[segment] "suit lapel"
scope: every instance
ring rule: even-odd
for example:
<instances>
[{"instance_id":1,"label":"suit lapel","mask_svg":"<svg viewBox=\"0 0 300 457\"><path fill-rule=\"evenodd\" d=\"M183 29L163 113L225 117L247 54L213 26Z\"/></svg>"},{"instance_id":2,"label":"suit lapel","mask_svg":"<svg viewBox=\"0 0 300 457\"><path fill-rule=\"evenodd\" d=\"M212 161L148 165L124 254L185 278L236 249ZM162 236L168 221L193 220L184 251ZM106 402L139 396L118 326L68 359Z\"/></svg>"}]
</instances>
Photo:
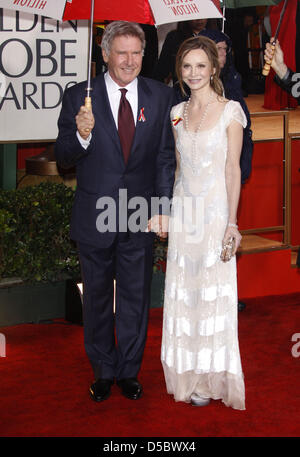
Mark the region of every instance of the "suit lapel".
<instances>
[{"instance_id":1,"label":"suit lapel","mask_svg":"<svg viewBox=\"0 0 300 457\"><path fill-rule=\"evenodd\" d=\"M93 105L92 108L94 113L95 119L97 118L101 123L107 134L109 134L112 140L118 149L122 159L123 155L121 148L120 140L112 113L109 101L103 73L96 78L92 94L92 101ZM93 97L95 101L93 102Z\"/></svg>"}]
</instances>

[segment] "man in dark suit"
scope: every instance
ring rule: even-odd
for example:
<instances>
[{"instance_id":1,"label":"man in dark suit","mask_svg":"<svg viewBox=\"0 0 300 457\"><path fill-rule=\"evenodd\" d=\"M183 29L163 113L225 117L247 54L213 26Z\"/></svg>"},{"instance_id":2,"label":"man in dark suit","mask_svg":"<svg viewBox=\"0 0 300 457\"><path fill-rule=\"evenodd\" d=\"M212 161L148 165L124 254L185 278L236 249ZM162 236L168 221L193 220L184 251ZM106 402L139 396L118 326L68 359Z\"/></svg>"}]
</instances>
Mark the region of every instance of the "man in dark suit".
<instances>
[{"instance_id":1,"label":"man in dark suit","mask_svg":"<svg viewBox=\"0 0 300 457\"><path fill-rule=\"evenodd\" d=\"M59 133L56 144L56 159L63 167L77 166L77 186L71 224L71 238L77 241L84 285L83 304L85 347L95 375L95 381L90 388L91 397L97 401L105 400L110 394L112 385L115 379L123 395L131 399L138 399L142 393L142 387L137 378L141 364L146 338L152 267L152 248L154 236L152 229L166 236L167 217L152 214L150 205L154 197L171 199L174 179L175 165L174 145L170 122L170 110L173 103L173 91L162 83L139 76L145 44L144 32L137 24L118 21L108 25L102 39L103 57L109 71L93 79L92 111L82 105L85 95L85 82L66 90L58 123ZM136 199L146 203L147 218L144 213L135 218ZM115 314L113 309L114 279L116 280L116 304ZM135 225L129 222L141 220L137 231ZM167 203L165 213L170 209Z\"/></svg>"}]
</instances>

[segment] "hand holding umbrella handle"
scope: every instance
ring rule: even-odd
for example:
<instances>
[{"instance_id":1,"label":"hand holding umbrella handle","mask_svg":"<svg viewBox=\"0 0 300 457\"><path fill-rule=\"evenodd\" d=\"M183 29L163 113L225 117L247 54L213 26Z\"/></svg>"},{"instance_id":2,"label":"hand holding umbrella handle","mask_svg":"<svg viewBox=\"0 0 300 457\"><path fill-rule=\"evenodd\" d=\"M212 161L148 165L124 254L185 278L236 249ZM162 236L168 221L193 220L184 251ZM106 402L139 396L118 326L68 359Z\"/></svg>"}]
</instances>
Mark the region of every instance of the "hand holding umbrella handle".
<instances>
[{"instance_id":1,"label":"hand holding umbrella handle","mask_svg":"<svg viewBox=\"0 0 300 457\"><path fill-rule=\"evenodd\" d=\"M267 60L264 66L262 73L264 76L268 76L271 66L275 50L276 41L278 37L281 25L285 12L287 5L288 0L284 0L284 2L283 6L281 10L280 17L277 25L276 30L274 37L274 39L271 45L272 58L271 60Z\"/></svg>"},{"instance_id":2,"label":"hand holding umbrella handle","mask_svg":"<svg viewBox=\"0 0 300 457\"><path fill-rule=\"evenodd\" d=\"M271 67L272 61L274 55L275 49L275 43L273 42L271 46L272 58L271 60L266 60L265 64L264 65L262 72L263 76L268 76Z\"/></svg>"},{"instance_id":3,"label":"hand holding umbrella handle","mask_svg":"<svg viewBox=\"0 0 300 457\"><path fill-rule=\"evenodd\" d=\"M88 97L85 97L85 107L90 111L92 111L92 100L90 96L86 96Z\"/></svg>"}]
</instances>

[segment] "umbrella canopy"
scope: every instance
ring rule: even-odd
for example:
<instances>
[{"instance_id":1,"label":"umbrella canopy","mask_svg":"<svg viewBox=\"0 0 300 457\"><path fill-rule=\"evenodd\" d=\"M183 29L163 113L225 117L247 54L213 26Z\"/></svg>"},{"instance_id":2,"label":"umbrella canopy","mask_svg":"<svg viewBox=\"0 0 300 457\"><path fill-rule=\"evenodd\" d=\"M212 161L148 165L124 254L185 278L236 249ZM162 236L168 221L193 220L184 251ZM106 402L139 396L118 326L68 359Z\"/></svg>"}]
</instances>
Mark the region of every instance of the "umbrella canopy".
<instances>
[{"instance_id":1,"label":"umbrella canopy","mask_svg":"<svg viewBox=\"0 0 300 457\"><path fill-rule=\"evenodd\" d=\"M155 24L158 25L169 23L198 19L219 18L223 18L220 9L219 0L193 0L190 2L175 2L171 0L148 0L155 20Z\"/></svg>"},{"instance_id":2,"label":"umbrella canopy","mask_svg":"<svg viewBox=\"0 0 300 457\"><path fill-rule=\"evenodd\" d=\"M91 0L53 0L49 1L37 0L0 0L0 8L17 10L22 12L41 15L60 20L90 19L91 13ZM114 0L110 1L102 0L95 0L94 16L96 20L125 20L148 24L154 24L154 20L148 0Z\"/></svg>"},{"instance_id":3,"label":"umbrella canopy","mask_svg":"<svg viewBox=\"0 0 300 457\"><path fill-rule=\"evenodd\" d=\"M94 15L94 20L124 20L153 25L154 24L158 25L170 22L174 22L192 19L211 18L220 18L222 16L217 7L219 0L194 0L192 4L175 2L167 0L126 0L116 0L109 2L102 0L95 0ZM66 4L63 20L85 19L89 19L90 15L90 1L74 0L68 0Z\"/></svg>"},{"instance_id":4,"label":"umbrella canopy","mask_svg":"<svg viewBox=\"0 0 300 457\"><path fill-rule=\"evenodd\" d=\"M219 0L221 1L221 5L226 7L227 8L238 8L242 7L261 6L269 6L273 5L273 6L278 4L283 0Z\"/></svg>"},{"instance_id":5,"label":"umbrella canopy","mask_svg":"<svg viewBox=\"0 0 300 457\"><path fill-rule=\"evenodd\" d=\"M95 0L94 16L95 20L110 20L108 21L117 20L124 20L148 24L154 24L154 21L149 4L147 0L115 0L111 1L99 0ZM65 20L86 19L90 18L90 0L81 1L83 0L73 0L71 1L67 1L63 18Z\"/></svg>"},{"instance_id":6,"label":"umbrella canopy","mask_svg":"<svg viewBox=\"0 0 300 457\"><path fill-rule=\"evenodd\" d=\"M119 20L131 21L144 24L163 24L165 23L204 18L220 18L222 16L219 10L219 0L194 0L191 2L175 2L171 0L114 0L110 2L106 0L94 0L94 15L91 14L91 0L53 0L49 1L39 0L0 0L0 8L19 10L28 13L41 15L61 20L67 20L94 19L98 21L102 21L106 20L110 21Z\"/></svg>"}]
</instances>

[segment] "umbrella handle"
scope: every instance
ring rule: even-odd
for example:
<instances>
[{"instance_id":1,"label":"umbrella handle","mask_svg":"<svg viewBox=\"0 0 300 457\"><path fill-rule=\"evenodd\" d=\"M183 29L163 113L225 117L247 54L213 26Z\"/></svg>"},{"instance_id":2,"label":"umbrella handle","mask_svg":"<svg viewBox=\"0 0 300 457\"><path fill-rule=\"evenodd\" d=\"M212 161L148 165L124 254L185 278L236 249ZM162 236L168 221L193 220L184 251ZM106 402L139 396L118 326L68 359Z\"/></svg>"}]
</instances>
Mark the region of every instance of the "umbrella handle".
<instances>
[{"instance_id":1,"label":"umbrella handle","mask_svg":"<svg viewBox=\"0 0 300 457\"><path fill-rule=\"evenodd\" d=\"M263 68L262 72L263 76L268 76L268 75L270 71L272 61L275 49L275 45L274 43L271 47L272 53L272 58L271 60L267 60Z\"/></svg>"},{"instance_id":2,"label":"umbrella handle","mask_svg":"<svg viewBox=\"0 0 300 457\"><path fill-rule=\"evenodd\" d=\"M92 100L90 96L86 96L88 97L85 97L85 107L87 110L92 111ZM91 131L89 130L91 129L87 128L85 130L87 133Z\"/></svg>"},{"instance_id":3,"label":"umbrella handle","mask_svg":"<svg viewBox=\"0 0 300 457\"><path fill-rule=\"evenodd\" d=\"M85 97L85 108L89 110L90 111L92 111L92 100L90 96L86 96L88 97Z\"/></svg>"},{"instance_id":4,"label":"umbrella handle","mask_svg":"<svg viewBox=\"0 0 300 457\"><path fill-rule=\"evenodd\" d=\"M280 16L276 29L273 42L271 46L272 54L272 58L270 61L266 61L266 63L264 66L262 73L264 76L268 76L271 66L275 49L276 41L278 37L281 25L286 9L288 1L289 0L284 0L284 2L283 6L281 10Z\"/></svg>"}]
</instances>

